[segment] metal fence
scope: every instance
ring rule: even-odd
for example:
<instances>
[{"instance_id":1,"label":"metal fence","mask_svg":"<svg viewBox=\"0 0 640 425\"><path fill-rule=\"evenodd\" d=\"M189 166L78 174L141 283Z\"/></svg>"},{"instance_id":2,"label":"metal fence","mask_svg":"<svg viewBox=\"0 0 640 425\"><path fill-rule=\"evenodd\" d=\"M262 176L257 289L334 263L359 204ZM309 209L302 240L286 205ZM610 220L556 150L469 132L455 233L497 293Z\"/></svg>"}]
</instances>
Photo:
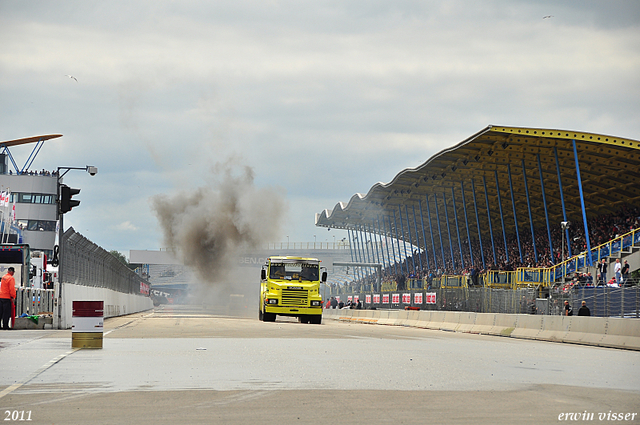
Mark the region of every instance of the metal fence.
<instances>
[{"instance_id":1,"label":"metal fence","mask_svg":"<svg viewBox=\"0 0 640 425\"><path fill-rule=\"evenodd\" d=\"M45 313L54 313L54 289L40 289L21 287L16 290L15 311L16 317L23 315L21 314L34 315Z\"/></svg>"},{"instance_id":2,"label":"metal fence","mask_svg":"<svg viewBox=\"0 0 640 425\"><path fill-rule=\"evenodd\" d=\"M62 277L65 283L70 283L85 286L108 288L118 292L136 294L141 294L141 284L149 285L150 284L121 262L113 255L75 231L70 227L64 234L61 264L63 271Z\"/></svg>"},{"instance_id":3,"label":"metal fence","mask_svg":"<svg viewBox=\"0 0 640 425\"><path fill-rule=\"evenodd\" d=\"M554 301L550 306L550 314L564 314L564 301L567 300L572 307L574 316L578 314L578 310L581 306L582 301L585 301L591 316L606 317L617 317L640 318L640 287L638 286L620 288L599 286L601 287L584 287L574 288L569 292L561 295L553 299Z\"/></svg>"},{"instance_id":4,"label":"metal fence","mask_svg":"<svg viewBox=\"0 0 640 425\"><path fill-rule=\"evenodd\" d=\"M576 316L583 299L587 303L592 316L609 317L640 317L640 286L624 288L602 287L588 287L576 288L568 293L552 293L550 297L540 297L537 288L506 289L453 287L424 290L405 290L376 293L367 292L359 293L336 293L331 295L339 297L341 301L346 303L349 298L357 297L361 302L364 309L410 309L449 311L462 311L483 313L560 315L564 313L564 300L569 301Z\"/></svg>"}]
</instances>

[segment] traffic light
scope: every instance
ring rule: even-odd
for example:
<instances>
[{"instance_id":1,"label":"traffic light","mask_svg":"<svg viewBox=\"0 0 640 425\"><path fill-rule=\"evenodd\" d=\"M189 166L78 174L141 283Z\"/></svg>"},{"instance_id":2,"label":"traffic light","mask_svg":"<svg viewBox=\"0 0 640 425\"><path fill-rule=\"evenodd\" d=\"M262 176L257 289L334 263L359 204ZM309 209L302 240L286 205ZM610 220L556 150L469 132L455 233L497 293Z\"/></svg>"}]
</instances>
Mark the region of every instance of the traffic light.
<instances>
[{"instance_id":1,"label":"traffic light","mask_svg":"<svg viewBox=\"0 0 640 425\"><path fill-rule=\"evenodd\" d=\"M61 185L61 189L60 210L62 215L72 210L72 208L78 206L81 202L78 200L72 200L71 198L79 193L80 193L80 189L71 188L66 185Z\"/></svg>"}]
</instances>

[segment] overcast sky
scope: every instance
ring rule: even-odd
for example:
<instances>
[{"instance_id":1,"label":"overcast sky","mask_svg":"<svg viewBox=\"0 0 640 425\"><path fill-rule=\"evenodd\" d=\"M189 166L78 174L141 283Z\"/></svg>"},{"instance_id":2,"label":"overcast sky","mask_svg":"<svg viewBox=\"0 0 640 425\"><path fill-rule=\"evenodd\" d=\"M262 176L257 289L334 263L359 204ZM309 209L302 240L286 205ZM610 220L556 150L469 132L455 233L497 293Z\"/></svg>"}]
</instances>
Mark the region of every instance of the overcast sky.
<instances>
[{"instance_id":1,"label":"overcast sky","mask_svg":"<svg viewBox=\"0 0 640 425\"><path fill-rule=\"evenodd\" d=\"M387 183L404 168L418 166L435 154L491 124L577 130L640 140L640 1L238 1L0 1L0 141L56 132L64 137L46 142L32 169L95 165L100 170L96 177L72 170L64 182L81 190L81 205L65 216L65 223L107 250L156 249L163 247L162 233L149 199L156 195L180 196L181 191L213 185L215 163L253 168L255 187L280 192L285 218L276 241L333 241L347 234L314 227L314 214L348 200L357 192L365 194L375 182ZM19 165L24 164L33 146L11 149Z\"/></svg>"}]
</instances>

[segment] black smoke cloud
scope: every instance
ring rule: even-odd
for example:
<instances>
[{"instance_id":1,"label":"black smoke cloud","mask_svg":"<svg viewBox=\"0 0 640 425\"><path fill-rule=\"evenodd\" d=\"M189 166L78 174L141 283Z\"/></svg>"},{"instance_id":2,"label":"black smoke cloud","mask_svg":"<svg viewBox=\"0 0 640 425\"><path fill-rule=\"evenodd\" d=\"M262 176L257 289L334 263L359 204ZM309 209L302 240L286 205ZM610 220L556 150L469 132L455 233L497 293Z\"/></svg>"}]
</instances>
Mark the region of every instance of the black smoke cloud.
<instances>
[{"instance_id":1,"label":"black smoke cloud","mask_svg":"<svg viewBox=\"0 0 640 425\"><path fill-rule=\"evenodd\" d=\"M236 265L239 253L244 249L253 249L274 240L279 234L286 203L284 195L274 188L257 188L254 183L254 173L251 167L236 164L234 160L230 160L225 163L216 165L213 170L212 183L207 186L184 191L174 196L158 195L151 199L152 207L158 218L163 231L165 244L176 252L185 265L193 267L198 277L205 282L214 283L221 282Z\"/></svg>"}]
</instances>

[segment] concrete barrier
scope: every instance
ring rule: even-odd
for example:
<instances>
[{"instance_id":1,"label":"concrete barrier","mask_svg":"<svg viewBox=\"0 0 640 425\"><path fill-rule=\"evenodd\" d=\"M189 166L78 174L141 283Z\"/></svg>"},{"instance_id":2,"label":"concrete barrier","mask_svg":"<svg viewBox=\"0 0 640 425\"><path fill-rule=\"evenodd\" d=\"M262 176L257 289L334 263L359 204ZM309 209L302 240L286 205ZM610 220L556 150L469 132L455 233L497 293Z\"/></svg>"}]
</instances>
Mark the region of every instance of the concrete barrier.
<instances>
[{"instance_id":1,"label":"concrete barrier","mask_svg":"<svg viewBox=\"0 0 640 425\"><path fill-rule=\"evenodd\" d=\"M405 310L400 310L398 311L397 312L397 316L394 325L399 326L406 326L408 320L409 314L408 316L409 311Z\"/></svg>"},{"instance_id":2,"label":"concrete barrier","mask_svg":"<svg viewBox=\"0 0 640 425\"><path fill-rule=\"evenodd\" d=\"M418 319L416 325L418 327L427 329L429 324L430 323L433 311L418 311Z\"/></svg>"},{"instance_id":3,"label":"concrete barrier","mask_svg":"<svg viewBox=\"0 0 640 425\"><path fill-rule=\"evenodd\" d=\"M380 313L380 317L378 321L378 324L387 325L391 325L391 322L389 318L390 310L381 310Z\"/></svg>"},{"instance_id":4,"label":"concrete barrier","mask_svg":"<svg viewBox=\"0 0 640 425\"><path fill-rule=\"evenodd\" d=\"M564 338L566 342L581 343L591 345L600 345L607 331L608 318L596 317L579 317L577 316L572 318L571 323L571 330L566 334Z\"/></svg>"},{"instance_id":5,"label":"concrete barrier","mask_svg":"<svg viewBox=\"0 0 640 425\"><path fill-rule=\"evenodd\" d=\"M469 332L477 334L488 334L493 328L495 321L495 314L489 313L477 313L474 325L471 328Z\"/></svg>"},{"instance_id":6,"label":"concrete barrier","mask_svg":"<svg viewBox=\"0 0 640 425\"><path fill-rule=\"evenodd\" d=\"M531 339L536 339L542 329L543 315L519 315L516 328L511 332L510 336L518 338Z\"/></svg>"},{"instance_id":7,"label":"concrete barrier","mask_svg":"<svg viewBox=\"0 0 640 425\"><path fill-rule=\"evenodd\" d=\"M538 316L542 318L541 330L535 338L535 339L542 340L560 342L564 341L570 330L570 326L573 318L566 316L544 316Z\"/></svg>"},{"instance_id":8,"label":"concrete barrier","mask_svg":"<svg viewBox=\"0 0 640 425\"><path fill-rule=\"evenodd\" d=\"M414 311L408 311L408 315L407 320L405 324L405 326L414 327L418 327L418 324L420 320L420 311Z\"/></svg>"},{"instance_id":9,"label":"concrete barrier","mask_svg":"<svg viewBox=\"0 0 640 425\"><path fill-rule=\"evenodd\" d=\"M605 335L598 345L609 347L623 348L628 349L639 349L640 345L640 319L607 318L607 327Z\"/></svg>"},{"instance_id":10,"label":"concrete barrier","mask_svg":"<svg viewBox=\"0 0 640 425\"><path fill-rule=\"evenodd\" d=\"M451 331L456 331L459 326L461 316L458 312L454 312L448 311L444 313L444 317L440 326L440 330Z\"/></svg>"},{"instance_id":11,"label":"concrete barrier","mask_svg":"<svg viewBox=\"0 0 640 425\"><path fill-rule=\"evenodd\" d=\"M494 324L492 328L490 328L488 332L490 335L503 336L511 336L511 333L515 330L517 323L518 315L514 314L495 314Z\"/></svg>"},{"instance_id":12,"label":"concrete barrier","mask_svg":"<svg viewBox=\"0 0 640 425\"><path fill-rule=\"evenodd\" d=\"M445 312L441 311L431 311L429 321L425 323L425 328L428 329L440 330L445 318Z\"/></svg>"},{"instance_id":13,"label":"concrete barrier","mask_svg":"<svg viewBox=\"0 0 640 425\"><path fill-rule=\"evenodd\" d=\"M477 313L471 312L461 312L459 325L456 331L459 332L469 333L475 324L477 316Z\"/></svg>"},{"instance_id":14,"label":"concrete barrier","mask_svg":"<svg viewBox=\"0 0 640 425\"><path fill-rule=\"evenodd\" d=\"M526 339L532 339L556 342L564 342L624 349L640 350L640 319L605 318L593 317L534 315L431 311L365 310L357 311L356 316L352 315L353 310L335 310L326 315L327 318L337 319L354 320L360 323L372 323L402 326L409 326L430 329L495 335Z\"/></svg>"}]
</instances>

